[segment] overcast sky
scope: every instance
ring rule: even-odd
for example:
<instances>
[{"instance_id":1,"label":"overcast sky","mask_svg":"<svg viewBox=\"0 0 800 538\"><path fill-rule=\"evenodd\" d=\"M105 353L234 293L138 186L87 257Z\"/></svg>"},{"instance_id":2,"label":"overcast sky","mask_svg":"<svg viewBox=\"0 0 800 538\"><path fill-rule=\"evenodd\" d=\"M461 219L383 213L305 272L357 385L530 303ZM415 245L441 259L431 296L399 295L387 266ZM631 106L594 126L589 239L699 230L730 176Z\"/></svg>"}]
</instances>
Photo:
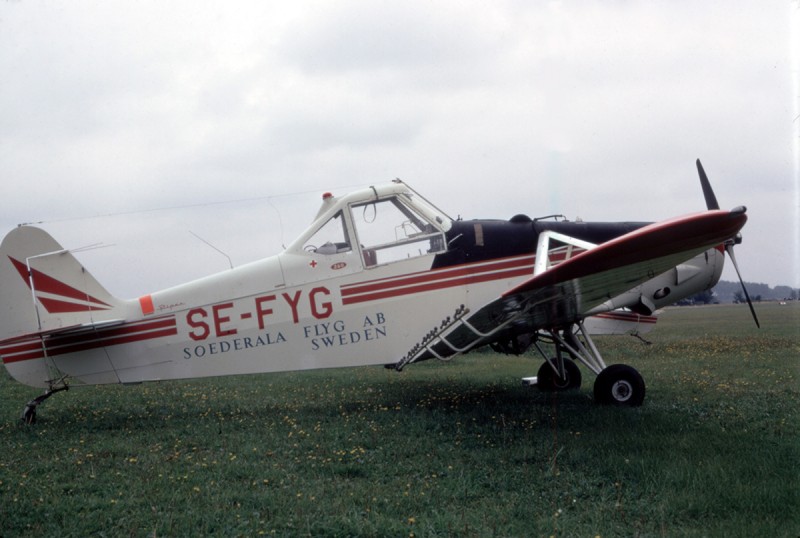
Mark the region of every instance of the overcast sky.
<instances>
[{"instance_id":1,"label":"overcast sky","mask_svg":"<svg viewBox=\"0 0 800 538\"><path fill-rule=\"evenodd\" d=\"M747 205L750 218L737 256L747 281L800 286L798 237L799 29L798 1L743 2L533 2L529 1L371 2L340 1L242 2L5 1L0 4L0 234L23 222L38 222L68 249L101 242L113 246L81 255L82 262L112 293L129 298L228 268L228 261L192 233L227 253L235 266L278 252L312 220L324 191L339 193L401 177L454 217L491 218L559 213L588 220L658 220L705 209L694 162L700 156L723 208ZM722 278L736 278L728 266Z\"/></svg>"}]
</instances>

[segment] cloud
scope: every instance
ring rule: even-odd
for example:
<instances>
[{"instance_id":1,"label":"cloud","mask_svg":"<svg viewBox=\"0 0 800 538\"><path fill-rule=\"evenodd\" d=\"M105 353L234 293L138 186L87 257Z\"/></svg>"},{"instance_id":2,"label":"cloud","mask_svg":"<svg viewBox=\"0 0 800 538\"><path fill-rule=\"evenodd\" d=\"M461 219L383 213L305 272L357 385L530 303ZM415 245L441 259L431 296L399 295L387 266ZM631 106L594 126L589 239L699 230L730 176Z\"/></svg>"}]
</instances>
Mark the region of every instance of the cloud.
<instances>
[{"instance_id":1,"label":"cloud","mask_svg":"<svg viewBox=\"0 0 800 538\"><path fill-rule=\"evenodd\" d=\"M325 4L308 15L296 32L286 35L279 45L288 62L311 74L326 74L336 77L369 74L377 77L378 84L402 83L401 77L410 76L418 84L426 81L421 75L431 75L436 82L445 82L445 89L455 82L467 82L471 79L452 76L460 70L466 73L485 68L495 60L498 46L502 41L500 20L494 8L476 2L429 4L422 8L418 4L397 2L338 2ZM476 19L474 10L483 8L484 16ZM444 68L446 76L436 74Z\"/></svg>"},{"instance_id":2,"label":"cloud","mask_svg":"<svg viewBox=\"0 0 800 538\"><path fill-rule=\"evenodd\" d=\"M147 259L177 280L202 272L203 263L176 261L172 252L196 243L186 228L213 238L215 225L242 255L263 256L263 245L289 241L264 238L278 227L265 196L335 190L402 177L449 212L471 218L560 213L596 220L654 220L704 208L693 160L702 158L723 205L748 204L751 217L744 239L755 255L739 257L747 276L779 285L797 278L785 249L796 219L791 205L795 159L791 149L796 109L789 42L791 6L722 3L632 4L624 2L508 2L304 2L201 5L192 2L82 3L5 3L0 10L0 71L11 74L0 86L0 174L3 178L4 228L22 222L186 206L199 208L126 217L118 228L107 221L72 225L84 235L141 230L143 238L169 227L182 230L167 250L156 244ZM317 195L302 204L294 199L283 218L285 230L299 230L317 211ZM150 273L142 270L137 282L122 285L132 290L151 289ZM214 201L256 199L231 211Z\"/></svg>"}]
</instances>

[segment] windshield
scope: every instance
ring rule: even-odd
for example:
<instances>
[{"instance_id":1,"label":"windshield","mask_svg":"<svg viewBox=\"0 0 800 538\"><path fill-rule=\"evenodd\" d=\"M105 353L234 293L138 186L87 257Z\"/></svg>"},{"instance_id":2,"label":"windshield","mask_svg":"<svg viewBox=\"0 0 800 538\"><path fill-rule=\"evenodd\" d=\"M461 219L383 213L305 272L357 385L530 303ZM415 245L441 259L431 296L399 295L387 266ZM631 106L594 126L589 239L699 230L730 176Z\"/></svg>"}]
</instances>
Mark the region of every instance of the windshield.
<instances>
[{"instance_id":1,"label":"windshield","mask_svg":"<svg viewBox=\"0 0 800 538\"><path fill-rule=\"evenodd\" d=\"M350 243L349 236L342 211L339 211L332 217L316 232L304 243L303 249L309 252L315 252L321 254L333 254L350 251L352 247Z\"/></svg>"},{"instance_id":2,"label":"windshield","mask_svg":"<svg viewBox=\"0 0 800 538\"><path fill-rule=\"evenodd\" d=\"M381 264L443 251L445 247L444 238L440 228L434 225L427 217L404 203L396 196L387 199L352 205L352 216L359 242L364 253L366 266Z\"/></svg>"}]
</instances>

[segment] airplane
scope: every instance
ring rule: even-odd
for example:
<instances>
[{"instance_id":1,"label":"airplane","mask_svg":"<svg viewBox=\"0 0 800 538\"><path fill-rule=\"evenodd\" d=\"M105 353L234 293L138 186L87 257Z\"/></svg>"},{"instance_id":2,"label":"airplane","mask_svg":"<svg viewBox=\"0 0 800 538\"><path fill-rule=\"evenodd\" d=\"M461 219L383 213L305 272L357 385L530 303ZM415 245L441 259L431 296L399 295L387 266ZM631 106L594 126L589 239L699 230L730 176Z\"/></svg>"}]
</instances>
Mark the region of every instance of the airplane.
<instances>
[{"instance_id":1,"label":"airplane","mask_svg":"<svg viewBox=\"0 0 800 538\"><path fill-rule=\"evenodd\" d=\"M324 368L382 365L398 370L427 359L446 360L487 345L502 353L521 354L533 346L544 359L534 380L541 390L556 391L579 388L582 375L577 362L596 375L593 391L597 403L625 406L643 405L646 383L638 371L627 364L605 364L591 333L627 332L633 326L652 328L658 309L714 286L720 277L726 252L739 272L732 250L747 219L745 207L721 211L699 159L697 166L708 210L655 223L569 221L561 217L531 218L521 213L508 220L455 220L399 179L340 196L324 192L320 209L307 229L280 254L126 301L112 296L73 255L40 228L23 224L9 232L0 245L0 357L11 376L21 383L47 390L24 406L22 421L34 424L38 405L55 393L79 386L115 384Z\"/></svg>"}]
</instances>

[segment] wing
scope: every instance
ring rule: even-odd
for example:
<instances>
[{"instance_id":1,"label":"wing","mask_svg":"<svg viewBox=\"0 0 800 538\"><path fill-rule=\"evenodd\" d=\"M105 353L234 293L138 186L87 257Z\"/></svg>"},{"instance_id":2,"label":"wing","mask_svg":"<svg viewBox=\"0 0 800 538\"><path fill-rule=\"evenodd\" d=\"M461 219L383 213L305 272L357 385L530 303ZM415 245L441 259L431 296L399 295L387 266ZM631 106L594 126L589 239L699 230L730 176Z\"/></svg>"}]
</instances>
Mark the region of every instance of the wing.
<instances>
[{"instance_id":1,"label":"wing","mask_svg":"<svg viewBox=\"0 0 800 538\"><path fill-rule=\"evenodd\" d=\"M715 210L681 217L649 225L588 250L525 281L474 312L460 311L450 324L436 334L430 334L404 357L397 365L398 369L413 361L431 356L444 357L463 352L490 341L501 331L516 323L531 331L565 327L584 318L591 309L620 294L733 237L744 225L747 219L743 207L730 211Z\"/></svg>"}]
</instances>

